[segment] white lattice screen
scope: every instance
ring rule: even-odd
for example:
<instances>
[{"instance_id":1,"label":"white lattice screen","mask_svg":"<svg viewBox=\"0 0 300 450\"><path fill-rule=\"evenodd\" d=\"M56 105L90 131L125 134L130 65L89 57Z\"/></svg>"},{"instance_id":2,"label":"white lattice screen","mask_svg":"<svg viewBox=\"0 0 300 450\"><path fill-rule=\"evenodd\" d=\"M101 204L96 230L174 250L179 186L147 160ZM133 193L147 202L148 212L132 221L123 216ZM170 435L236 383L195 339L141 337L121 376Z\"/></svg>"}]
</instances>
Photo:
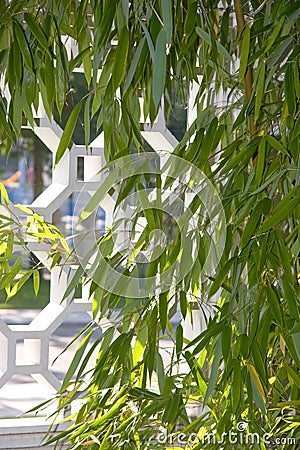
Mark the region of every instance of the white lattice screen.
<instances>
[{"instance_id":1,"label":"white lattice screen","mask_svg":"<svg viewBox=\"0 0 300 450\"><path fill-rule=\"evenodd\" d=\"M89 286L83 286L81 298L68 298L62 301L66 289L75 267L66 266L61 269L56 267L50 270L50 262L47 258L50 246L33 241L28 243L28 247L42 263L49 267L51 274L49 304L27 325L8 325L0 318L0 389L15 375L30 375L38 382L55 391L60 388L60 382L52 371L49 356L49 344L51 336L58 327L75 311L91 311L91 303L88 298ZM52 168L52 182L39 197L28 206L47 221L51 222L55 212L72 193L84 190L92 194L101 185L101 177L98 172L105 163L104 156L104 137L101 133L89 146L89 152L84 146L73 145L71 149L66 152L57 166ZM163 150L171 153L178 142L166 127L162 111L153 127L146 123L143 124L143 137L154 151ZM54 162L56 152L62 132L60 128L53 120L51 124L44 114L39 119L39 124L33 131L52 153ZM111 197L106 204L101 205L106 213L106 225L110 224L115 201ZM24 356L23 361L18 361L16 353L17 343L20 339L24 341ZM16 217L20 217L24 220L25 213L19 210L15 205L9 204L8 208ZM83 180L78 180L78 158L83 158L84 164ZM1 212L7 215L7 208Z\"/></svg>"}]
</instances>

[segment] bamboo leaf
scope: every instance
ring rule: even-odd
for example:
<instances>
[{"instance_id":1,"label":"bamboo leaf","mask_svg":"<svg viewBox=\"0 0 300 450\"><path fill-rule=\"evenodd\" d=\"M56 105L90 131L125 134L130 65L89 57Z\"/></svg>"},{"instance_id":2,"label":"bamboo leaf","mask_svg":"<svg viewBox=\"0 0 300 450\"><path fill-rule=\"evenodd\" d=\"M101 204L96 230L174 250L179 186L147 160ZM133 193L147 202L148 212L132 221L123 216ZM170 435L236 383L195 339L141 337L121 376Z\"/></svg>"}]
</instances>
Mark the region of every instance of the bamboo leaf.
<instances>
[{"instance_id":1,"label":"bamboo leaf","mask_svg":"<svg viewBox=\"0 0 300 450\"><path fill-rule=\"evenodd\" d=\"M6 190L2 182L0 182L0 191L2 196L4 200L6 205L8 205L9 201L9 198Z\"/></svg>"},{"instance_id":2,"label":"bamboo leaf","mask_svg":"<svg viewBox=\"0 0 300 450\"><path fill-rule=\"evenodd\" d=\"M220 335L217 339L217 340L214 352L214 356L213 360L212 365L209 382L205 396L204 401L204 405L206 405L210 396L215 389L216 384L217 380L221 357L222 352L221 337Z\"/></svg>"},{"instance_id":3,"label":"bamboo leaf","mask_svg":"<svg viewBox=\"0 0 300 450\"><path fill-rule=\"evenodd\" d=\"M287 67L284 80L284 89L286 101L288 106L288 110L290 115L294 116L295 111L296 107L295 88L294 89L295 84L294 79L294 72L292 64L289 64Z\"/></svg>"},{"instance_id":4,"label":"bamboo leaf","mask_svg":"<svg viewBox=\"0 0 300 450\"><path fill-rule=\"evenodd\" d=\"M253 394L254 401L256 405L262 412L266 417L267 414L265 400L264 394L261 392L260 385L261 387L260 381L256 373L255 369L251 364L247 364L247 366L251 374L250 379L251 379L251 383Z\"/></svg>"},{"instance_id":5,"label":"bamboo leaf","mask_svg":"<svg viewBox=\"0 0 300 450\"><path fill-rule=\"evenodd\" d=\"M33 273L33 283L35 295L37 296L39 291L40 285L40 275L38 270L35 270Z\"/></svg>"},{"instance_id":6,"label":"bamboo leaf","mask_svg":"<svg viewBox=\"0 0 300 450\"><path fill-rule=\"evenodd\" d=\"M232 407L233 413L237 413L236 412L240 404L242 385L241 370L240 363L238 360L234 360L233 363L233 374L232 378L231 397Z\"/></svg>"},{"instance_id":7,"label":"bamboo leaf","mask_svg":"<svg viewBox=\"0 0 300 450\"><path fill-rule=\"evenodd\" d=\"M121 31L118 37L118 44L116 53L115 62L112 74L112 81L114 90L117 90L121 83L123 79L125 74L126 64L129 46L129 32L125 26Z\"/></svg>"},{"instance_id":8,"label":"bamboo leaf","mask_svg":"<svg viewBox=\"0 0 300 450\"><path fill-rule=\"evenodd\" d=\"M178 354L182 351L183 345L183 328L181 324L179 324L176 329L176 353Z\"/></svg>"},{"instance_id":9,"label":"bamboo leaf","mask_svg":"<svg viewBox=\"0 0 300 450\"><path fill-rule=\"evenodd\" d=\"M86 101L84 111L84 126L85 144L87 148L90 142L90 108L91 96L89 96Z\"/></svg>"},{"instance_id":10,"label":"bamboo leaf","mask_svg":"<svg viewBox=\"0 0 300 450\"><path fill-rule=\"evenodd\" d=\"M232 327L229 325L225 325L222 330L222 351L223 357L225 361L229 361L228 360L230 354L231 346L232 330Z\"/></svg>"},{"instance_id":11,"label":"bamboo leaf","mask_svg":"<svg viewBox=\"0 0 300 450\"><path fill-rule=\"evenodd\" d=\"M289 154L287 150L281 142L277 140L274 136L268 135L266 135L265 138L269 143L272 147L278 150L282 153L288 156L289 156Z\"/></svg>"},{"instance_id":12,"label":"bamboo leaf","mask_svg":"<svg viewBox=\"0 0 300 450\"><path fill-rule=\"evenodd\" d=\"M210 35L200 27L196 27L196 31L199 36L210 46L212 46L212 40ZM230 59L230 55L226 49L220 42L216 41L216 45L217 49L222 56L227 60Z\"/></svg>"},{"instance_id":13,"label":"bamboo leaf","mask_svg":"<svg viewBox=\"0 0 300 450\"><path fill-rule=\"evenodd\" d=\"M57 107L60 115L62 114L62 111L65 103L66 83L65 76L64 67L62 59L62 55L60 51L58 51L56 64L55 77L55 81L56 95L55 95Z\"/></svg>"},{"instance_id":14,"label":"bamboo leaf","mask_svg":"<svg viewBox=\"0 0 300 450\"><path fill-rule=\"evenodd\" d=\"M159 314L161 327L163 332L165 331L167 322L168 302L168 297L166 293L161 293L159 296Z\"/></svg>"},{"instance_id":15,"label":"bamboo leaf","mask_svg":"<svg viewBox=\"0 0 300 450\"><path fill-rule=\"evenodd\" d=\"M80 344L77 349L72 361L64 378L61 389L63 390L68 384L71 380L77 369L86 349L93 331L92 329L82 340Z\"/></svg>"},{"instance_id":16,"label":"bamboo leaf","mask_svg":"<svg viewBox=\"0 0 300 450\"><path fill-rule=\"evenodd\" d=\"M13 22L14 28L14 33L16 38L21 52L25 62L30 70L33 71L34 66L33 62L33 58L30 47L28 42L24 31L19 22L15 21Z\"/></svg>"},{"instance_id":17,"label":"bamboo leaf","mask_svg":"<svg viewBox=\"0 0 300 450\"><path fill-rule=\"evenodd\" d=\"M47 38L43 30L39 24L31 14L25 12L24 17L24 18L26 22L32 33L39 43L44 50L51 56L51 52L50 52L48 43Z\"/></svg>"},{"instance_id":18,"label":"bamboo leaf","mask_svg":"<svg viewBox=\"0 0 300 450\"><path fill-rule=\"evenodd\" d=\"M140 60L141 53L144 47L146 38L144 36L139 43L136 49L129 69L125 80L124 87L124 93L127 91L131 84Z\"/></svg>"},{"instance_id":19,"label":"bamboo leaf","mask_svg":"<svg viewBox=\"0 0 300 450\"><path fill-rule=\"evenodd\" d=\"M258 78L256 86L255 104L254 117L256 123L258 119L260 114L261 107L265 94L265 65L264 61L260 63Z\"/></svg>"},{"instance_id":20,"label":"bamboo leaf","mask_svg":"<svg viewBox=\"0 0 300 450\"><path fill-rule=\"evenodd\" d=\"M265 166L266 145L266 141L265 137L262 137L259 143L258 152L257 162L255 170L255 180L257 185L260 185L263 177L263 174Z\"/></svg>"},{"instance_id":21,"label":"bamboo leaf","mask_svg":"<svg viewBox=\"0 0 300 450\"><path fill-rule=\"evenodd\" d=\"M61 159L70 143L76 124L82 104L81 100L74 108L71 113L69 117L65 127L58 147L55 158L55 164L57 164Z\"/></svg>"},{"instance_id":22,"label":"bamboo leaf","mask_svg":"<svg viewBox=\"0 0 300 450\"><path fill-rule=\"evenodd\" d=\"M267 294L267 300L269 304L274 317L277 321L277 323L281 325L283 324L283 320L281 306L276 292L273 287L268 287L266 288Z\"/></svg>"},{"instance_id":23,"label":"bamboo leaf","mask_svg":"<svg viewBox=\"0 0 300 450\"><path fill-rule=\"evenodd\" d=\"M110 188L111 188L118 179L119 175L116 171L111 172L108 176L91 198L85 207L80 216L80 221L84 220L90 216L97 207L98 207Z\"/></svg>"},{"instance_id":24,"label":"bamboo leaf","mask_svg":"<svg viewBox=\"0 0 300 450\"><path fill-rule=\"evenodd\" d=\"M246 363L247 367L251 375L251 381L252 379L263 400L265 403L265 395L263 387L259 377L255 368L253 365L247 362ZM265 410L265 406L263 409ZM259 404L258 406L260 407Z\"/></svg>"},{"instance_id":25,"label":"bamboo leaf","mask_svg":"<svg viewBox=\"0 0 300 450\"><path fill-rule=\"evenodd\" d=\"M156 40L154 55L153 71L152 92L153 101L156 108L157 108L161 100L164 91L166 72L166 34L163 28L159 33Z\"/></svg>"},{"instance_id":26,"label":"bamboo leaf","mask_svg":"<svg viewBox=\"0 0 300 450\"><path fill-rule=\"evenodd\" d=\"M244 31L242 43L240 60L239 75L239 81L241 81L244 79L247 68L248 60L250 45L250 27L246 26Z\"/></svg>"},{"instance_id":27,"label":"bamboo leaf","mask_svg":"<svg viewBox=\"0 0 300 450\"><path fill-rule=\"evenodd\" d=\"M293 211L300 201L300 186L296 186L280 201L274 209L270 216L265 220L260 228L260 232L263 233L269 230L277 225L281 221L289 214Z\"/></svg>"},{"instance_id":28,"label":"bamboo leaf","mask_svg":"<svg viewBox=\"0 0 300 450\"><path fill-rule=\"evenodd\" d=\"M164 27L166 35L166 42L170 44L172 39L173 29L172 14L172 10L173 6L171 1L160 0L160 3L162 11L162 20L163 18Z\"/></svg>"},{"instance_id":29,"label":"bamboo leaf","mask_svg":"<svg viewBox=\"0 0 300 450\"><path fill-rule=\"evenodd\" d=\"M180 290L179 297L180 295L180 308L183 318L185 319L187 312L187 306L188 308L187 302L188 302L186 294L183 290Z\"/></svg>"}]
</instances>

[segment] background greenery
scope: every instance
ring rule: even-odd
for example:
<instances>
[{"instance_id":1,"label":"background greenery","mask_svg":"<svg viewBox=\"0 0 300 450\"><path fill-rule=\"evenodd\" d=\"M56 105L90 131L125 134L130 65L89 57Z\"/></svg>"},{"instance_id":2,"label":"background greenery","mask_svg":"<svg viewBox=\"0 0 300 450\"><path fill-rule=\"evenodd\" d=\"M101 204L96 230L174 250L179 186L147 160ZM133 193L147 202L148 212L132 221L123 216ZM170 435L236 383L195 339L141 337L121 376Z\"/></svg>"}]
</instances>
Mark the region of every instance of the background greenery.
<instances>
[{"instance_id":1,"label":"background greenery","mask_svg":"<svg viewBox=\"0 0 300 450\"><path fill-rule=\"evenodd\" d=\"M32 278L30 278L22 287L16 294L15 296L7 300L7 297L6 293L2 291L0 294L0 309L42 309L48 304L49 300L50 286L50 282L42 279L39 290L38 295L35 295Z\"/></svg>"},{"instance_id":2,"label":"background greenery","mask_svg":"<svg viewBox=\"0 0 300 450\"><path fill-rule=\"evenodd\" d=\"M134 150L143 153L144 143L140 133L138 94L144 97L144 114L154 122L163 98L165 115L169 115L174 91L184 100L192 80L199 83L196 120L181 139L175 153L202 170L220 192L227 221L227 234L224 254L214 276L200 281L200 273L207 250L205 245L190 273L176 288L175 296L170 292L158 298L154 295L137 304L130 298L124 300L105 292L94 282L91 289L95 321L119 307L118 335L113 327L106 330L98 345L98 357L87 384L82 383L88 356L83 356L90 334L85 337L70 367L59 395L61 409L81 395L83 399L82 408L73 417L75 423L60 437L67 440L70 448L113 449L173 448L169 443L160 444L152 438L163 427L169 435L180 428L186 434L196 432L200 437L212 431L219 437L237 427L240 422L248 423L248 431L295 438L295 444L282 443L281 448L297 449L299 445L300 334L299 313L299 171L300 95L299 72L299 2L280 0L253 1L134 0L72 1L48 0L38 6L32 1L6 3L1 0L0 62L11 97L10 103L1 94L0 109L0 125L7 152L19 135L23 113L33 126L32 104L36 106L40 92L48 117L56 110L62 115L69 93L70 75L77 65L83 64L88 91L71 112L55 158L57 162L69 145L78 117L83 121L86 145L90 140L91 121L96 119L96 130L104 129L106 158L109 162ZM190 292L196 296L200 307L216 299L202 332L191 342L183 338L182 318L190 316ZM163 334L174 342L170 365L163 366L159 342ZM69 59L61 39L64 34L78 41L79 56ZM174 311L174 300L180 308L182 319L175 331L169 321ZM170 243L154 269L162 272L172 251ZM218 449L221 445L207 442L193 444L193 449ZM1 257L8 258L11 247L5 244L6 235L3 231ZM189 406L196 403L202 412L196 416L188 415ZM131 189L147 181L141 177L130 181ZM109 247L106 253L112 264L118 263ZM148 222L144 236L146 247L151 229ZM264 442L252 444L252 448L267 448ZM1 284L9 267L3 263ZM236 443L234 448L245 448L245 443ZM75 383L70 381L79 365ZM125 182L124 189L128 196L130 190ZM233 448L228 440L223 448ZM86 276L80 269L77 278ZM75 278L69 290L76 286Z\"/></svg>"}]
</instances>

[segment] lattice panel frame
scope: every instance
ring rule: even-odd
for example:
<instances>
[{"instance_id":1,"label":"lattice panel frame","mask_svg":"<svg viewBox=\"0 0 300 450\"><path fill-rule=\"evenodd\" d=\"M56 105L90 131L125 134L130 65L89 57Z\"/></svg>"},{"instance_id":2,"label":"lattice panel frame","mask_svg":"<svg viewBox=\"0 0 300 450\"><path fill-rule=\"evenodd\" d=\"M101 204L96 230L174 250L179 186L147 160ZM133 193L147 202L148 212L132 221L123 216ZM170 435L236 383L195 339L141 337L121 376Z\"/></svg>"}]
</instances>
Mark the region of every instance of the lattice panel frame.
<instances>
[{"instance_id":1,"label":"lattice panel frame","mask_svg":"<svg viewBox=\"0 0 300 450\"><path fill-rule=\"evenodd\" d=\"M30 375L39 383L55 392L60 388L61 384L51 369L51 362L49 358L49 351L50 339L55 330L74 312L81 311L91 312L91 302L88 297L89 286L83 286L81 299L73 299L71 295L63 300L68 284L76 267L66 266L62 268L55 267L51 269L47 258L49 249L46 245L32 241L27 244L28 248L50 271L50 296L49 303L29 325L7 325L0 317L0 343L1 347L0 364L0 390L15 374ZM105 165L104 150L104 137L102 132L89 146L88 153L85 147L74 144L71 149L67 150L57 166L52 166L52 182L39 197L34 200L28 207L51 224L54 213L73 192L85 190L90 193L95 192L101 184L101 178L100 169ZM171 154L178 142L166 127L162 108L156 122L152 127L148 124L144 123L142 134L143 137L155 151L165 151ZM40 124L32 130L51 152L55 162L55 156L62 133L61 129L53 120L51 124L44 114L40 119ZM107 224L111 223L115 200L110 196L109 201L100 206L105 210ZM16 363L16 347L18 338L24 340L24 363ZM84 167L83 180L78 180L77 167L77 157L84 157ZM20 210L10 203L8 208L20 217ZM22 211L22 217L27 215ZM143 117L140 122L144 122ZM108 320L104 317L104 322Z\"/></svg>"}]
</instances>

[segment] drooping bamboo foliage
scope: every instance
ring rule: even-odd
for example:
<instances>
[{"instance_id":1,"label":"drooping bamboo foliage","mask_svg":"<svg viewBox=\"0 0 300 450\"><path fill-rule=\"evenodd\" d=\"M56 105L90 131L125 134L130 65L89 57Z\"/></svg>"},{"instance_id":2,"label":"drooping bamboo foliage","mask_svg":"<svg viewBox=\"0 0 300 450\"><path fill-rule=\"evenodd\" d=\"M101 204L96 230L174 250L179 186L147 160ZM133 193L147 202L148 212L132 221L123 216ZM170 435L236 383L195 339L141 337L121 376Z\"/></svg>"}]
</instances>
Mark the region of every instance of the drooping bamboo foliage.
<instances>
[{"instance_id":1,"label":"drooping bamboo foliage","mask_svg":"<svg viewBox=\"0 0 300 450\"><path fill-rule=\"evenodd\" d=\"M300 205L299 136L300 132L299 29L300 11L298 3L284 0L248 1L132 0L75 1L13 2L7 4L2 0L0 4L0 61L3 83L11 94L8 102L2 87L0 107L0 129L7 151L19 135L23 116L34 125L32 106L37 107L40 94L47 114L51 118L55 108L61 115L68 94L70 73L82 63L90 93L73 107L57 153L57 162L68 147L81 110L85 110L82 129L88 143L91 118L97 118L97 127L104 130L107 162L132 153L144 154L145 144L140 131L138 94L143 96L144 116L155 122L162 100L166 117L170 113L174 91L185 100L192 80L198 82L197 117L175 149L175 154L202 171L219 193L226 218L226 235L224 251L214 274L202 281L200 275L209 247L203 232L198 255L188 274L172 290L138 300L104 291L92 276L91 292L95 319L117 309L119 313L118 333L111 326L94 345L99 353L88 383L82 382L89 353L84 353L90 334L83 339L59 394L61 409L81 395L83 402L72 426L60 436L68 441L70 448L116 449L173 448L169 442L179 429L186 438L197 432L189 449L218 449L223 435L223 448L268 448L262 437L293 439L280 442L281 448L296 449L299 445L300 334L299 313L299 229ZM192 316L190 299L196 299L206 318L206 326L191 342L184 337L183 323ZM164 270L172 259L181 258L179 237L175 234L168 240L165 250L149 268L148 277ZM156 205L147 209L145 230L136 245L136 250L148 247L152 226L164 228L163 218ZM119 190L119 202L150 180L139 174L124 181ZM113 253L113 229L100 244L111 264L120 268L120 255ZM78 43L78 55L70 58L63 43L65 35ZM162 356L163 335L173 343L167 366ZM2 233L1 257L5 259L11 249ZM175 330L170 321L177 306L182 319ZM80 267L69 287L71 293L85 270ZM259 442L244 442L247 431L259 435ZM2 264L1 287L7 287L7 265ZM236 431L240 441L229 442L229 431ZM199 407L192 415L188 415L190 405ZM58 262L57 246L51 255ZM239 429L240 423L248 425L246 431ZM92 200L91 209L95 209L98 201ZM79 366L74 384L70 381ZM187 240L195 241L192 233Z\"/></svg>"}]
</instances>

